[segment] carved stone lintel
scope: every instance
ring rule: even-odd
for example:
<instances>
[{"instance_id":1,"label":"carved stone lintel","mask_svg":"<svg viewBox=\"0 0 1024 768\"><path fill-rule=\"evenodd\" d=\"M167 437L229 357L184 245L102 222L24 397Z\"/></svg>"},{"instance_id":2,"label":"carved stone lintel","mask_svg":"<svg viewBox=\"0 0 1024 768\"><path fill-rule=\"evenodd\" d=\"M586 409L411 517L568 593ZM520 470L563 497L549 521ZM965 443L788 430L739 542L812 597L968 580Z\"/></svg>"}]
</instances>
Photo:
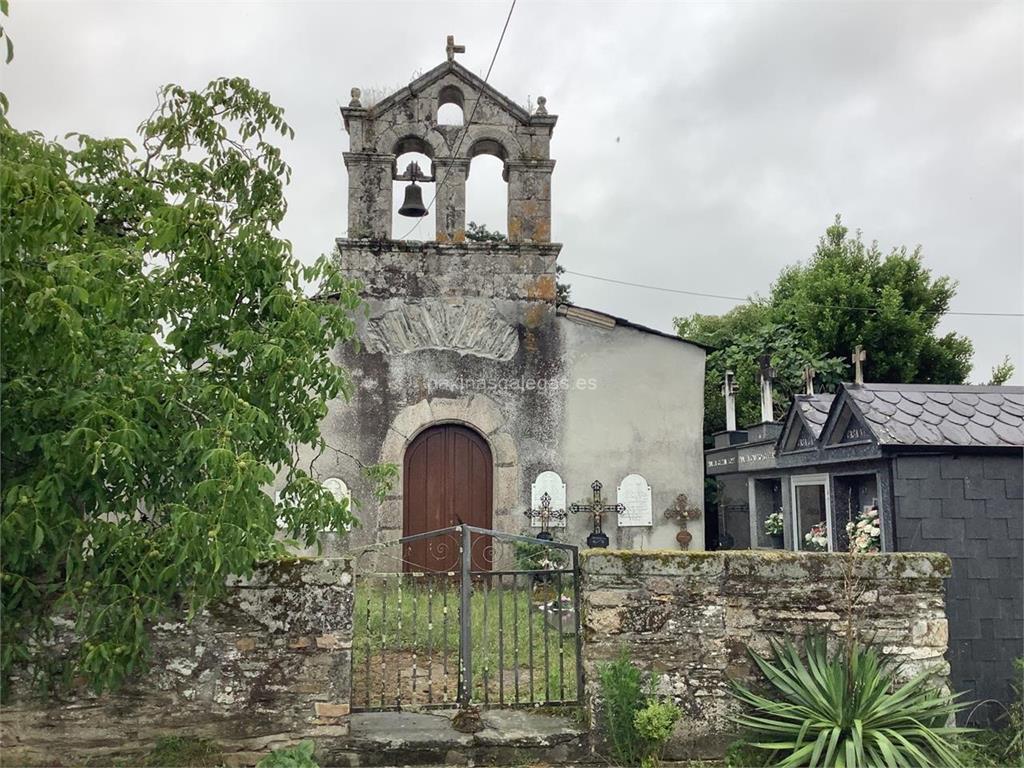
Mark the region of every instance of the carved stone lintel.
<instances>
[{"instance_id":1,"label":"carved stone lintel","mask_svg":"<svg viewBox=\"0 0 1024 768\"><path fill-rule=\"evenodd\" d=\"M519 340L515 328L500 317L490 302L470 302L454 304L438 300L427 300L416 304L403 304L368 321L363 340L369 352L382 352L386 354L401 354L426 349L452 350L462 354L503 361L512 359L518 350Z\"/></svg>"}]
</instances>

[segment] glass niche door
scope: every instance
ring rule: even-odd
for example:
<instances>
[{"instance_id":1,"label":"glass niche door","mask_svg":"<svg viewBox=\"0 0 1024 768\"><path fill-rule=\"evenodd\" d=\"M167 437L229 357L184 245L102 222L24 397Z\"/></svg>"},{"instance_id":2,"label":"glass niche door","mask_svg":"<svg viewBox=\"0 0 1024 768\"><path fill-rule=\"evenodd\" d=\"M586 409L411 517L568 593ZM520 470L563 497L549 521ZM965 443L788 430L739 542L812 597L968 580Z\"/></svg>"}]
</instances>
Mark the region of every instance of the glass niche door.
<instances>
[{"instance_id":1,"label":"glass niche door","mask_svg":"<svg viewBox=\"0 0 1024 768\"><path fill-rule=\"evenodd\" d=\"M832 538L831 534L832 518L827 475L806 475L791 478L795 550L816 552L832 551Z\"/></svg>"}]
</instances>

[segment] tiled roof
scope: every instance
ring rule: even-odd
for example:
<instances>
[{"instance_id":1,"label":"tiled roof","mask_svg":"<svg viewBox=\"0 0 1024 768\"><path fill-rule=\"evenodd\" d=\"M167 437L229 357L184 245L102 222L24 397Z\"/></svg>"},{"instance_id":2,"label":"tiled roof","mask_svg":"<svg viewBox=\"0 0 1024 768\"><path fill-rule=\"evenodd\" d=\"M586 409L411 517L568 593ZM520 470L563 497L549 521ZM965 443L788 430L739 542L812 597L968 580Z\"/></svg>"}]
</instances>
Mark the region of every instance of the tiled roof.
<instances>
[{"instance_id":1,"label":"tiled roof","mask_svg":"<svg viewBox=\"0 0 1024 768\"><path fill-rule=\"evenodd\" d=\"M798 411L807 423L813 434L814 438L818 438L830 412L830 408L835 396L830 394L822 394L810 395L804 394L795 396L794 400Z\"/></svg>"},{"instance_id":2,"label":"tiled roof","mask_svg":"<svg viewBox=\"0 0 1024 768\"><path fill-rule=\"evenodd\" d=\"M873 432L879 444L891 445L951 447L991 447L1024 446L1024 387L888 384L866 384L862 385L844 385L844 390Z\"/></svg>"}]
</instances>

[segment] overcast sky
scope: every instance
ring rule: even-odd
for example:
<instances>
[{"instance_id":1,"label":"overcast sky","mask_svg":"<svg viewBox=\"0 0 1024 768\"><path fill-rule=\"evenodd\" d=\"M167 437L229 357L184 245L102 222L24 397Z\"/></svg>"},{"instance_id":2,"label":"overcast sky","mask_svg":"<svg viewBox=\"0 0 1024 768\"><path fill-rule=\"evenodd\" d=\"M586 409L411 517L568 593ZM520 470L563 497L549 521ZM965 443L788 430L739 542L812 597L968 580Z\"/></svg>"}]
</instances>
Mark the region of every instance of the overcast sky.
<instances>
[{"instance_id":1,"label":"overcast sky","mask_svg":"<svg viewBox=\"0 0 1024 768\"><path fill-rule=\"evenodd\" d=\"M764 293L783 266L808 257L835 214L885 249L922 244L928 268L960 281L953 310L1024 313L1024 2L543 3L518 0L490 83L521 104L542 94L558 120L553 142L553 239L565 244L559 260L567 269L640 283L737 296ZM371 2L131 2L14 0L7 26L16 45L15 61L2 72L15 126L55 136L71 131L128 137L153 108L157 86L173 81L195 89L220 75L242 75L270 92L297 133L284 152L294 171L284 232L305 261L325 251L346 228L346 175L340 154L349 146L338 111L353 86L393 90L442 61L447 33L469 47L459 61L483 75L498 39L509 3ZM574 302L668 331L676 314L726 312L732 302L676 295L571 277ZM1022 368L1024 325L1020 318L949 317L941 327L967 334L977 346L972 381L982 382L1006 353ZM484 156L472 162L467 217L505 231L505 189L496 160Z\"/></svg>"}]
</instances>

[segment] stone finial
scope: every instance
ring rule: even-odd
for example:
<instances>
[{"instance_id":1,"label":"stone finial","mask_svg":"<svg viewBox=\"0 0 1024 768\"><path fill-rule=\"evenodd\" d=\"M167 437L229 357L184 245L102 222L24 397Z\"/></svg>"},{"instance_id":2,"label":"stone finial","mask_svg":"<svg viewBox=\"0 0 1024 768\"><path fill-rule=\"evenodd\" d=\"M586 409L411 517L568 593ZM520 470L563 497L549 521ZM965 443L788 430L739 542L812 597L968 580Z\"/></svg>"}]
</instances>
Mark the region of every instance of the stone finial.
<instances>
[{"instance_id":1,"label":"stone finial","mask_svg":"<svg viewBox=\"0 0 1024 768\"><path fill-rule=\"evenodd\" d=\"M543 96L537 96L537 106L535 112L536 115L547 115L548 113L546 106L547 99Z\"/></svg>"},{"instance_id":2,"label":"stone finial","mask_svg":"<svg viewBox=\"0 0 1024 768\"><path fill-rule=\"evenodd\" d=\"M360 101L361 95L361 90L357 87L353 87L351 90L351 100L348 107L358 108L362 106Z\"/></svg>"},{"instance_id":3,"label":"stone finial","mask_svg":"<svg viewBox=\"0 0 1024 768\"><path fill-rule=\"evenodd\" d=\"M447 60L450 62L454 61L455 54L466 52L466 45L457 45L455 44L453 35L447 35L446 50Z\"/></svg>"}]
</instances>

